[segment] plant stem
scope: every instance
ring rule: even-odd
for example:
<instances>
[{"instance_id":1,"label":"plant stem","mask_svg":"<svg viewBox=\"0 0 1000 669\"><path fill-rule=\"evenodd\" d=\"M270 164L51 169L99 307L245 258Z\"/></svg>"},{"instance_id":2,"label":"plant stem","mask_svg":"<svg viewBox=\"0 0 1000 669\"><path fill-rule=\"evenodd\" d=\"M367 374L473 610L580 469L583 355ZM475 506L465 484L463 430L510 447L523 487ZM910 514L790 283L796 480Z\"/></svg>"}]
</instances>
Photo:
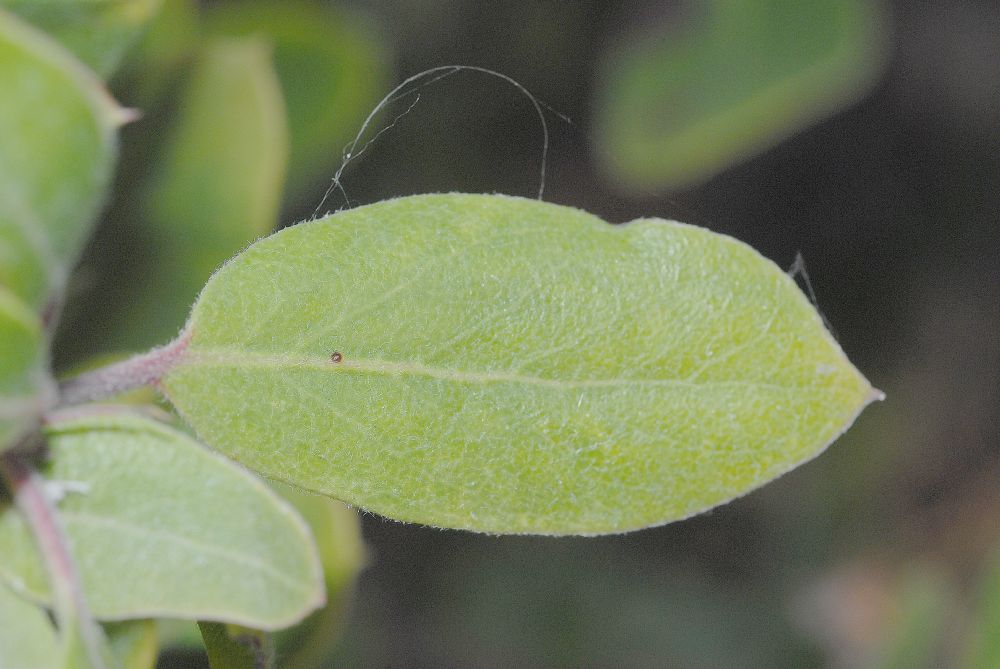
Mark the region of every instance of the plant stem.
<instances>
[{"instance_id":1,"label":"plant stem","mask_svg":"<svg viewBox=\"0 0 1000 669\"><path fill-rule=\"evenodd\" d=\"M60 384L60 406L74 405L94 401L104 400L124 392L155 383L181 359L187 348L190 338L190 331L185 331L179 338L167 345L116 363L70 378Z\"/></svg>"},{"instance_id":2,"label":"plant stem","mask_svg":"<svg viewBox=\"0 0 1000 669\"><path fill-rule=\"evenodd\" d=\"M101 631L89 611L73 557L63 528L57 512L46 492L41 477L25 460L11 451L0 456L0 472L8 485L18 508L30 527L46 567L52 592L53 611L61 634L66 635L76 626L91 666L98 668L105 666L101 649Z\"/></svg>"}]
</instances>

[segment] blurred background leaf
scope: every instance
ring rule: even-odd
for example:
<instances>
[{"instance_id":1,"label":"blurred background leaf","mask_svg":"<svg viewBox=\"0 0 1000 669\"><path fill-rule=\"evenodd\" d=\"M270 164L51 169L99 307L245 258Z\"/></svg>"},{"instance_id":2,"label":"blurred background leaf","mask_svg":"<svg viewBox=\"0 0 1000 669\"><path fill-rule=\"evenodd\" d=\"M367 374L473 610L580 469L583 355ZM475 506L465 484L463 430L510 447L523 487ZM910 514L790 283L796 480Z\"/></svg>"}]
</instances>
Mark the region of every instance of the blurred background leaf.
<instances>
[{"instance_id":1,"label":"blurred background leaf","mask_svg":"<svg viewBox=\"0 0 1000 669\"><path fill-rule=\"evenodd\" d=\"M6 7L57 39L86 64L105 79L115 71L148 22L158 11L162 0L0 0L0 7Z\"/></svg>"},{"instance_id":2,"label":"blurred background leaf","mask_svg":"<svg viewBox=\"0 0 1000 669\"><path fill-rule=\"evenodd\" d=\"M982 579L975 590L973 619L967 640L963 667L973 669L980 667L993 667L1000 666L1000 550L996 550L987 563Z\"/></svg>"},{"instance_id":3,"label":"blurred background leaf","mask_svg":"<svg viewBox=\"0 0 1000 669\"><path fill-rule=\"evenodd\" d=\"M273 654L269 637L263 633L222 623L200 622L198 626L204 642L211 669L267 669L273 665L270 659Z\"/></svg>"},{"instance_id":4,"label":"blurred background leaf","mask_svg":"<svg viewBox=\"0 0 1000 669\"><path fill-rule=\"evenodd\" d=\"M4 102L0 106L0 352L0 451L15 442L32 423L38 423L42 410L52 402L55 393L48 373L47 332L57 320L70 271L105 196L117 150L116 132L121 112L90 72L48 36L0 8L0 79L3 83Z\"/></svg>"},{"instance_id":5,"label":"blurred background leaf","mask_svg":"<svg viewBox=\"0 0 1000 669\"><path fill-rule=\"evenodd\" d=\"M287 223L311 215L314 204L311 192L325 184L340 162L347 143L356 133L365 117L389 85L386 49L371 25L361 15L330 3L320 4L295 0L278 3L253 0L247 2L217 3L206 11L206 29L212 33L243 36L256 35L266 38L273 46L275 66L287 109L291 148L285 209Z\"/></svg>"},{"instance_id":6,"label":"blurred background leaf","mask_svg":"<svg viewBox=\"0 0 1000 669\"><path fill-rule=\"evenodd\" d=\"M127 324L107 344L127 350L141 350L165 341L180 329L197 294L213 271L233 254L275 227L287 160L287 129L281 92L271 63L270 47L258 38L221 38L209 40L197 58L190 78L181 94L177 119L154 165L149 167L149 179L140 216L142 241L149 253L120 321Z\"/></svg>"},{"instance_id":7,"label":"blurred background leaf","mask_svg":"<svg viewBox=\"0 0 1000 669\"><path fill-rule=\"evenodd\" d=\"M848 106L871 88L884 63L884 23L878 0L701 0L674 7L675 13L684 13L683 19L633 34L608 55L601 81L597 138L603 159L624 187L674 189L706 180L736 162L774 146L784 138Z\"/></svg>"},{"instance_id":8,"label":"blurred background leaf","mask_svg":"<svg viewBox=\"0 0 1000 669\"><path fill-rule=\"evenodd\" d=\"M121 110L105 92L97 78L45 34L0 9L0 78L4 83L4 103L0 109L0 240L3 244L0 268L0 283L40 313L54 293L61 293L80 248L91 231L92 223L103 200L117 154L116 131L122 119Z\"/></svg>"},{"instance_id":9,"label":"blurred background leaf","mask_svg":"<svg viewBox=\"0 0 1000 669\"><path fill-rule=\"evenodd\" d=\"M103 626L112 652L123 669L152 669L156 663L159 648L156 624L153 620L133 620L117 623L108 623Z\"/></svg>"},{"instance_id":10,"label":"blurred background leaf","mask_svg":"<svg viewBox=\"0 0 1000 669\"><path fill-rule=\"evenodd\" d=\"M345 630L356 578L368 560L360 532L360 523L357 512L338 501L296 489L284 484L274 483L274 487L284 498L292 503L309 525L317 542L325 579L327 600L325 606L312 614L299 625L275 635L276 648L283 669L319 669L330 666L334 652Z\"/></svg>"},{"instance_id":11,"label":"blurred background leaf","mask_svg":"<svg viewBox=\"0 0 1000 669\"><path fill-rule=\"evenodd\" d=\"M953 619L954 613L950 590L945 578L937 569L914 564L906 570L896 593L892 620L872 664L876 669L931 669L952 664L944 661L945 626Z\"/></svg>"}]
</instances>

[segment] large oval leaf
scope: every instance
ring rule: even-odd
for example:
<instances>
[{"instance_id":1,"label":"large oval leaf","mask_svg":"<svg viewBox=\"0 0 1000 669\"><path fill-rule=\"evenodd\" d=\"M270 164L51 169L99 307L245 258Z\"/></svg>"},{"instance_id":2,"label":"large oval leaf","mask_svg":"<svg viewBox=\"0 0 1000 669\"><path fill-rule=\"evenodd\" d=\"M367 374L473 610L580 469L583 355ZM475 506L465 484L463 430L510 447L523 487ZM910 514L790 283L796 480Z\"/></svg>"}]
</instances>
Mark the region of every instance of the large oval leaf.
<instances>
[{"instance_id":1,"label":"large oval leaf","mask_svg":"<svg viewBox=\"0 0 1000 669\"><path fill-rule=\"evenodd\" d=\"M116 410L110 413L56 416L47 431L53 462L46 476L57 482L73 482L73 489L58 506L92 611L99 618L167 617L218 620L274 629L295 623L323 602L322 575L312 538L300 517L263 483L176 431L150 420ZM17 590L45 602L49 597L46 577L30 535L19 516L8 510L0 514L0 574Z\"/></svg>"},{"instance_id":2,"label":"large oval leaf","mask_svg":"<svg viewBox=\"0 0 1000 669\"><path fill-rule=\"evenodd\" d=\"M693 226L648 219L615 228L583 211L500 195L423 195L388 201L286 229L252 246L220 270L206 286L189 320L187 352L161 382L166 394L209 444L259 472L334 496L396 519L485 531L559 534L621 532L683 518L740 495L821 452L876 394L851 365L789 276L741 242Z\"/></svg>"}]
</instances>

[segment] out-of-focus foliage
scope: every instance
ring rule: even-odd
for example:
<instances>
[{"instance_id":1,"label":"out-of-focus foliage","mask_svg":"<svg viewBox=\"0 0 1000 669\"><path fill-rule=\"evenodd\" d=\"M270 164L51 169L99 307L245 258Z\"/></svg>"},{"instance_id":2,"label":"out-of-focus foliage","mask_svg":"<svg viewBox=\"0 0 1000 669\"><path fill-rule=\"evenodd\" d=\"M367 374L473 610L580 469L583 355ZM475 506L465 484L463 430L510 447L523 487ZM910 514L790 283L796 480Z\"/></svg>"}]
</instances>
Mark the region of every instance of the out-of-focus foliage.
<instances>
[{"instance_id":1,"label":"out-of-focus foliage","mask_svg":"<svg viewBox=\"0 0 1000 669\"><path fill-rule=\"evenodd\" d=\"M288 171L287 202L290 209L301 209L300 199L327 179L340 162L344 148L378 98L385 93L388 82L385 48L369 25L344 8L295 0L277 3L264 0L245 2L217 3L206 11L206 28L210 33L245 36L265 35L273 48L274 65L282 88L287 109L291 151Z\"/></svg>"},{"instance_id":2,"label":"out-of-focus foliage","mask_svg":"<svg viewBox=\"0 0 1000 669\"><path fill-rule=\"evenodd\" d=\"M884 28L878 0L699 0L684 5L686 17L669 28L644 28L640 35L628 35L608 57L601 80L597 140L603 157L622 185L635 188L678 188L701 182L736 162L768 149L784 138L847 106L869 89L884 62Z\"/></svg>"},{"instance_id":3,"label":"out-of-focus foliage","mask_svg":"<svg viewBox=\"0 0 1000 669\"><path fill-rule=\"evenodd\" d=\"M1000 551L995 551L976 590L974 615L965 653L963 666L969 669L1000 666Z\"/></svg>"},{"instance_id":4,"label":"out-of-focus foliage","mask_svg":"<svg viewBox=\"0 0 1000 669\"><path fill-rule=\"evenodd\" d=\"M162 0L0 0L0 7L7 7L60 41L83 62L104 78L109 77L117 68L129 49L139 37L148 22L159 10Z\"/></svg>"},{"instance_id":5,"label":"out-of-focus foliage","mask_svg":"<svg viewBox=\"0 0 1000 669\"><path fill-rule=\"evenodd\" d=\"M198 625L203 639L211 669L256 669L260 667L273 666L273 651L269 637L261 632L227 624L202 622Z\"/></svg>"},{"instance_id":6,"label":"out-of-focus foliage","mask_svg":"<svg viewBox=\"0 0 1000 669\"><path fill-rule=\"evenodd\" d=\"M0 79L3 83L4 102L0 107L0 238L3 242L0 284L40 313L54 293L60 293L102 202L117 153L116 131L122 119L121 111L104 92L98 79L47 36L0 9Z\"/></svg>"},{"instance_id":7,"label":"out-of-focus foliage","mask_svg":"<svg viewBox=\"0 0 1000 669\"><path fill-rule=\"evenodd\" d=\"M46 332L58 316L66 281L103 198L117 150L115 131L121 119L121 110L103 91L98 80L52 39L0 9L0 77L4 96L0 108L0 352L0 451L13 442L25 428L38 420L43 409L52 401L53 391L47 368Z\"/></svg>"},{"instance_id":8,"label":"out-of-focus foliage","mask_svg":"<svg viewBox=\"0 0 1000 669\"><path fill-rule=\"evenodd\" d=\"M892 603L891 623L885 631L881 647L874 654L871 665L878 669L934 669L951 663L943 663L945 626L953 618L953 605L949 588L942 575L935 569L923 567L911 567L903 576Z\"/></svg>"},{"instance_id":9,"label":"out-of-focus foliage","mask_svg":"<svg viewBox=\"0 0 1000 669\"><path fill-rule=\"evenodd\" d=\"M331 665L333 654L343 635L351 600L355 593L354 582L361 569L366 566L367 556L359 529L360 520L356 511L333 499L299 490L282 484L274 484L278 492L296 508L311 528L316 539L325 579L327 601L325 606L294 627L275 634L276 654L282 658L283 669L322 669Z\"/></svg>"},{"instance_id":10,"label":"out-of-focus foliage","mask_svg":"<svg viewBox=\"0 0 1000 669\"><path fill-rule=\"evenodd\" d=\"M115 656L123 669L152 669L156 664L159 648L159 641L155 621L147 619L104 624L104 628L112 654Z\"/></svg>"},{"instance_id":11,"label":"out-of-focus foliage","mask_svg":"<svg viewBox=\"0 0 1000 669\"><path fill-rule=\"evenodd\" d=\"M205 281L218 266L252 240L268 233L276 225L287 159L287 130L282 95L271 64L270 46L258 38L219 38L209 40L200 52L184 88L176 120L149 173L142 212L135 212L146 242L153 253L133 290L135 298L128 304L122 318L127 325L111 336L108 345L129 351L153 347L178 330Z\"/></svg>"}]
</instances>

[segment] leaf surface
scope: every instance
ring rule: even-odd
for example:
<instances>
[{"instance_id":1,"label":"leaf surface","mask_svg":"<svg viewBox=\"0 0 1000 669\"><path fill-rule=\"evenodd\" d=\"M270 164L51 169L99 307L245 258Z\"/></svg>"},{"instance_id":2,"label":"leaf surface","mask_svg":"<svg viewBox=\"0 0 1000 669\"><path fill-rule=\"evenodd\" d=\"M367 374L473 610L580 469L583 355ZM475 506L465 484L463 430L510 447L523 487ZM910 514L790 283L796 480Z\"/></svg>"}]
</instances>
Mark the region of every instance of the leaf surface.
<instances>
[{"instance_id":1,"label":"leaf surface","mask_svg":"<svg viewBox=\"0 0 1000 669\"><path fill-rule=\"evenodd\" d=\"M0 79L3 83L3 103L0 107L0 283L33 308L40 311L53 292L61 291L103 198L116 155L116 129L122 119L121 111L105 92L99 80L52 39L0 9Z\"/></svg>"},{"instance_id":2,"label":"leaf surface","mask_svg":"<svg viewBox=\"0 0 1000 669\"><path fill-rule=\"evenodd\" d=\"M808 301L783 271L737 240L674 222L647 219L615 227L579 210L502 195L420 195L387 201L286 229L252 246L214 275L191 312L186 353L161 382L164 392L207 443L252 469L400 520L492 532L556 534L621 532L680 519L741 495L820 453L877 394L847 360Z\"/></svg>"},{"instance_id":3,"label":"leaf surface","mask_svg":"<svg viewBox=\"0 0 1000 669\"><path fill-rule=\"evenodd\" d=\"M615 175L632 188L681 188L701 182L737 162L763 152L789 136L851 104L869 89L884 64L884 21L870 0L706 0L677 25L659 27L633 36L607 57L599 92L597 138L602 155Z\"/></svg>"},{"instance_id":4,"label":"leaf surface","mask_svg":"<svg viewBox=\"0 0 1000 669\"><path fill-rule=\"evenodd\" d=\"M89 415L60 414L46 429L53 460L47 479L74 483L59 508L92 612L101 619L160 617L221 620L272 629L296 622L322 603L322 576L312 540L300 517L261 482L173 429L117 409ZM0 515L0 574L16 589L44 602L49 596L45 575L29 535L18 516L8 511Z\"/></svg>"}]
</instances>

